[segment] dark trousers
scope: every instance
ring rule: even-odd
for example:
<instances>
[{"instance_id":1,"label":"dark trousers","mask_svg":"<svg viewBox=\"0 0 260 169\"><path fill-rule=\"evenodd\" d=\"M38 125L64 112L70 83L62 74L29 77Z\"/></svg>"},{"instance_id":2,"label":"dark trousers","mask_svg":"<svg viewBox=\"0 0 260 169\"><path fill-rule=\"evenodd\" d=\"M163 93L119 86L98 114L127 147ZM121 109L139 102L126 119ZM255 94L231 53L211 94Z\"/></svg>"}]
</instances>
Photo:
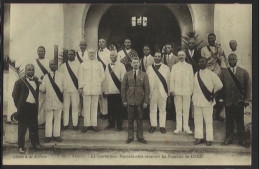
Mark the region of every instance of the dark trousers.
<instances>
[{"instance_id":1,"label":"dark trousers","mask_svg":"<svg viewBox=\"0 0 260 169\"><path fill-rule=\"evenodd\" d=\"M36 104L26 103L22 110L21 109L19 113L18 124L18 148L24 148L25 144L25 137L27 129L28 127L29 129L29 135L31 142L32 145L39 145L38 125L38 115L37 108Z\"/></svg>"},{"instance_id":2,"label":"dark trousers","mask_svg":"<svg viewBox=\"0 0 260 169\"><path fill-rule=\"evenodd\" d=\"M226 119L226 139L233 140L234 123L236 123L237 128L237 132L239 141L243 141L245 139L245 135L244 118L244 110L243 106L231 105L232 106L227 106L225 107Z\"/></svg>"},{"instance_id":3,"label":"dark trousers","mask_svg":"<svg viewBox=\"0 0 260 169\"><path fill-rule=\"evenodd\" d=\"M118 129L122 129L122 123L123 117L121 96L120 94L110 94L107 96L108 104L108 117L109 125L114 126L115 126L115 122Z\"/></svg>"},{"instance_id":4,"label":"dark trousers","mask_svg":"<svg viewBox=\"0 0 260 169\"><path fill-rule=\"evenodd\" d=\"M143 117L143 109L142 105L136 106L128 105L128 135L128 139L133 139L134 137L134 116L136 116L137 126L137 130L136 137L139 139L143 138L143 125L142 121Z\"/></svg>"}]
</instances>

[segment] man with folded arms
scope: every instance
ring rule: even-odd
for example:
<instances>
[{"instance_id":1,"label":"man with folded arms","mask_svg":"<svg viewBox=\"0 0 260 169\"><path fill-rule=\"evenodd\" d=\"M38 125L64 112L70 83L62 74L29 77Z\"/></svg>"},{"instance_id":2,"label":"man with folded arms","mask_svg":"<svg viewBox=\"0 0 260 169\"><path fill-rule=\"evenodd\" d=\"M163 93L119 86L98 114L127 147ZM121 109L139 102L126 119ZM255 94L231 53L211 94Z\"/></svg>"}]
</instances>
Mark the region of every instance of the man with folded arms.
<instances>
[{"instance_id":1,"label":"man with folded arms","mask_svg":"<svg viewBox=\"0 0 260 169\"><path fill-rule=\"evenodd\" d=\"M74 50L69 50L68 53L68 60L67 62L62 64L60 68L60 72L62 72L66 80L64 80L64 96L63 115L63 130L64 130L68 129L69 123L69 118L70 104L72 108L72 118L73 130L78 130L78 119L79 115L80 97L78 91L78 71L80 64L80 63L75 60L75 58L76 54Z\"/></svg>"},{"instance_id":2,"label":"man with folded arms","mask_svg":"<svg viewBox=\"0 0 260 169\"><path fill-rule=\"evenodd\" d=\"M84 126L81 131L81 132L85 132L90 129L94 131L98 131L97 126L97 113L98 101L99 97L102 93L102 88L101 86L105 78L104 69L102 65L96 58L95 53L96 53L94 49L89 49L88 52L88 61L81 64L79 68L78 81L79 79L79 93L84 96L83 97L84 120Z\"/></svg>"},{"instance_id":3,"label":"man with folded arms","mask_svg":"<svg viewBox=\"0 0 260 169\"><path fill-rule=\"evenodd\" d=\"M108 102L108 117L109 125L104 129L110 129L115 127L115 122L116 120L117 131L121 131L122 129L123 112L122 111L122 102L120 93L121 87L121 82L126 72L126 70L123 64L117 61L117 54L116 50L112 50L110 53L110 57L111 61L110 62L106 67L107 67L105 71L105 80L104 84L105 90L105 95L107 96Z\"/></svg>"},{"instance_id":4,"label":"man with folded arms","mask_svg":"<svg viewBox=\"0 0 260 169\"><path fill-rule=\"evenodd\" d=\"M184 131L189 134L192 134L192 130L191 132L188 122L189 124L189 113L191 96L193 91L194 75L192 66L186 62L185 63L186 53L182 50L178 52L178 60L179 60L177 64L173 65L171 73L170 81L171 87L170 86L171 94L173 97L174 95L174 100L176 111L176 129L173 133L178 133Z\"/></svg>"},{"instance_id":5,"label":"man with folded arms","mask_svg":"<svg viewBox=\"0 0 260 169\"><path fill-rule=\"evenodd\" d=\"M125 74L122 82L121 89L121 95L124 108L125 107L127 107L128 115L128 139L125 144L127 144L131 143L134 139L134 117L136 114L137 122L137 133L136 133L138 141L142 143L147 144L143 137L143 126L142 122L143 114L143 109L147 108L148 103L149 99L149 95L150 91L149 86L149 82L147 74L139 70L140 62L139 58L135 57L132 60L131 66L132 64L133 69Z\"/></svg>"},{"instance_id":6,"label":"man with folded arms","mask_svg":"<svg viewBox=\"0 0 260 169\"><path fill-rule=\"evenodd\" d=\"M194 143L196 145L204 142L203 131L203 119L205 120L206 128L206 144L207 146L211 146L213 139L213 107L216 103L213 95L223 87L222 83L218 76L213 72L205 67L207 67L207 59L203 57L201 57L198 64L200 68L200 70L199 71L195 73L194 82L194 86L193 95L192 99L194 107L194 116L195 130L195 134L194 136L196 140Z\"/></svg>"},{"instance_id":7,"label":"man with folded arms","mask_svg":"<svg viewBox=\"0 0 260 169\"><path fill-rule=\"evenodd\" d=\"M27 129L28 127L29 129L31 143L34 149L39 149L43 148L39 145L38 124L38 117L37 119L38 112L37 108L38 104L38 100L39 84L38 80L34 75L35 70L33 65L28 63L25 67L25 77L22 77L18 80L15 83L12 95L15 105L17 109L17 113L14 114L14 118L19 121L18 122L18 145L19 153L25 154L25 137Z\"/></svg>"},{"instance_id":8,"label":"man with folded arms","mask_svg":"<svg viewBox=\"0 0 260 169\"><path fill-rule=\"evenodd\" d=\"M225 104L226 122L226 138L222 145L227 145L233 143L233 139L234 123L236 123L239 142L239 144L247 148L249 145L245 140L244 114L244 107L248 106L251 99L251 81L248 72L244 69L238 66L237 65L237 57L235 53L228 55L229 67L223 70L220 75L220 78L223 83L222 99L219 100L220 102Z\"/></svg>"},{"instance_id":9,"label":"man with folded arms","mask_svg":"<svg viewBox=\"0 0 260 169\"><path fill-rule=\"evenodd\" d=\"M43 140L47 143L51 141L53 136L54 140L58 142L62 142L62 140L60 137L61 116L63 105L63 94L64 82L64 78L63 74L57 71L57 66L54 60L49 61L49 66L51 70L49 73L44 76L42 84L40 86L40 91L44 93L46 93L46 101L45 108L44 108L46 116L45 131L45 140Z\"/></svg>"},{"instance_id":10,"label":"man with folded arms","mask_svg":"<svg viewBox=\"0 0 260 169\"><path fill-rule=\"evenodd\" d=\"M166 101L169 94L170 70L168 66L162 63L162 55L160 52L156 52L154 56L154 59L155 63L148 67L146 72L148 76L150 87L150 117L151 127L149 131L150 133L154 132L157 126L157 106L159 109L159 122L160 130L162 133L166 133L165 125L166 121Z\"/></svg>"}]
</instances>

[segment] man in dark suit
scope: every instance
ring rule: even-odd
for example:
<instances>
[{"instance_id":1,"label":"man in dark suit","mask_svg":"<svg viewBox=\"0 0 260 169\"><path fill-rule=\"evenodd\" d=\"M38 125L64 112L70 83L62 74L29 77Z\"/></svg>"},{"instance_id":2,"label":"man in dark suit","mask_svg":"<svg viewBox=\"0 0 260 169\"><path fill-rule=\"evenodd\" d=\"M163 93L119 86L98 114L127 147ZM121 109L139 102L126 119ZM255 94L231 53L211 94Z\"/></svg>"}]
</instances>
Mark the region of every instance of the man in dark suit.
<instances>
[{"instance_id":1,"label":"man in dark suit","mask_svg":"<svg viewBox=\"0 0 260 169\"><path fill-rule=\"evenodd\" d=\"M128 139L125 144L127 144L131 143L134 139L134 116L136 113L137 127L137 132L136 134L139 142L146 144L147 144L143 137L143 126L142 122L143 114L143 109L147 108L148 103L149 99L149 93L150 93L148 77L147 74L139 70L140 61L139 58L133 58L132 61L131 65L133 69L125 74L122 82L121 89L121 95L124 108L125 107L127 107L128 113Z\"/></svg>"},{"instance_id":2,"label":"man in dark suit","mask_svg":"<svg viewBox=\"0 0 260 169\"><path fill-rule=\"evenodd\" d=\"M230 54L228 57L230 67L223 69L220 75L220 79L222 80L223 84L222 99L218 100L225 104L226 122L226 138L222 145L227 145L232 143L233 141L234 122L236 123L239 142L239 144L245 147L249 147L245 140L244 114L244 109L249 103L251 96L251 81L247 70L243 69L237 65L237 58L236 54Z\"/></svg>"},{"instance_id":3,"label":"man in dark suit","mask_svg":"<svg viewBox=\"0 0 260 169\"><path fill-rule=\"evenodd\" d=\"M189 39L188 44L188 49L186 51L186 57L185 61L188 63L192 65L193 70L194 74L199 70L198 62L200 57L201 57L200 53L198 49L195 49L195 40L196 39L193 38Z\"/></svg>"},{"instance_id":4,"label":"man in dark suit","mask_svg":"<svg viewBox=\"0 0 260 169\"><path fill-rule=\"evenodd\" d=\"M34 76L34 72L35 70L33 65L32 64L28 64L25 68L25 77L21 77L20 79L16 81L12 94L16 108L17 108L16 118L18 121L18 144L19 152L21 153L25 153L25 147L24 149L25 141L25 136L27 128L29 128L29 133L31 141L31 143L34 149L39 149L43 148L39 145L38 126L38 117L37 119L38 114L37 110L38 104L38 100L39 84L38 79Z\"/></svg>"}]
</instances>

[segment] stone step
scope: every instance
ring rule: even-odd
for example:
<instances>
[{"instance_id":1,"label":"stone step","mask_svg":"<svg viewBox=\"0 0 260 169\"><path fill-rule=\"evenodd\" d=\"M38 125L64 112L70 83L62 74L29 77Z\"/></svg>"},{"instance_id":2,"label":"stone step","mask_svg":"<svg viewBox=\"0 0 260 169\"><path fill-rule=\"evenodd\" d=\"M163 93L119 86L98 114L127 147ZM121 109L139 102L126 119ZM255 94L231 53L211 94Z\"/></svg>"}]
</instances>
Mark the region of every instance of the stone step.
<instances>
[{"instance_id":1,"label":"stone step","mask_svg":"<svg viewBox=\"0 0 260 169\"><path fill-rule=\"evenodd\" d=\"M213 122L213 128L216 129L225 129L225 122L222 122L215 120ZM176 127L176 121L171 120L167 120L166 123L166 129L175 129ZM108 125L108 120L106 120L98 119L98 121L97 123L99 128L103 129L104 128ZM144 129L149 129L150 127L150 121L148 120L143 120L143 125ZM127 120L123 120L122 128L127 128L128 124L128 122ZM189 120L189 124L192 130L193 128L194 130L194 122L193 120ZM84 120L83 118L79 118L79 126L83 126L84 122ZM134 126L136 127L136 119L134 122ZM72 128L72 124L70 121L70 128Z\"/></svg>"}]
</instances>

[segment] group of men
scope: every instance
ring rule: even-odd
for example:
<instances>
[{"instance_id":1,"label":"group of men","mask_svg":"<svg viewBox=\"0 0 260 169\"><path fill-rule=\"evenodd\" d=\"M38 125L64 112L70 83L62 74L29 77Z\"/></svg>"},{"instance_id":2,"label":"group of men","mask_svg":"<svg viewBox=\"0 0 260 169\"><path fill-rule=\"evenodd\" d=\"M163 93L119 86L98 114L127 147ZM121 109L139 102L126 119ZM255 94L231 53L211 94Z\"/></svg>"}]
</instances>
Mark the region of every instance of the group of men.
<instances>
[{"instance_id":1,"label":"group of men","mask_svg":"<svg viewBox=\"0 0 260 169\"><path fill-rule=\"evenodd\" d=\"M84 123L81 132L85 132L89 130L97 131L98 103L100 108L101 118L108 116L109 125L105 129L116 128L117 132L122 130L123 107L127 108L128 118L128 134L127 145L134 140L134 117L136 117L137 125L136 136L139 142L146 144L147 142L143 137L143 126L142 122L144 109L149 108L150 121L151 127L148 132L153 133L157 127L157 112L159 108L159 127L161 133L166 133L165 125L166 121L166 104L174 104L176 111L176 125L175 134L183 131L189 134L193 133L190 128L189 123L190 108L194 107L195 144L199 144L205 141L207 146L211 146L213 139L213 107L216 103L215 94L217 94L218 102L225 105L226 111L226 139L222 145L232 144L233 140L234 123L236 121L239 143L247 148L248 144L245 141L245 132L243 118L243 110L250 100L251 90L251 82L247 71L237 65L237 55L233 52L226 58L220 46L215 44L216 38L215 34L209 34L208 39L209 45L201 49L201 52L194 48L195 39L190 38L188 50L180 50L176 57L172 52L172 45L167 43L164 47L165 53L156 50L153 57L150 48L147 44L143 48L144 56L140 60L137 53L131 47L131 40L127 38L124 42L125 48L118 52L115 46L107 48L105 39L100 39L98 52L91 48L87 49L86 41L80 41L80 51L68 50L68 60L58 67L54 60L49 61L45 57L45 49L42 45L37 50L39 58L32 64L27 64L25 68L25 76L21 77L14 85L13 96L17 111L15 115L18 120L18 145L20 153L25 153L24 142L26 129L29 128L31 143L35 148L39 148L38 124L45 123L45 142L56 141L61 142L61 117L63 117L63 130L68 129L70 109L71 108L73 130L79 130L78 119L80 114L84 116ZM203 118L206 125L206 137L204 140L203 127ZM170 102L166 101L171 97Z\"/></svg>"}]
</instances>

